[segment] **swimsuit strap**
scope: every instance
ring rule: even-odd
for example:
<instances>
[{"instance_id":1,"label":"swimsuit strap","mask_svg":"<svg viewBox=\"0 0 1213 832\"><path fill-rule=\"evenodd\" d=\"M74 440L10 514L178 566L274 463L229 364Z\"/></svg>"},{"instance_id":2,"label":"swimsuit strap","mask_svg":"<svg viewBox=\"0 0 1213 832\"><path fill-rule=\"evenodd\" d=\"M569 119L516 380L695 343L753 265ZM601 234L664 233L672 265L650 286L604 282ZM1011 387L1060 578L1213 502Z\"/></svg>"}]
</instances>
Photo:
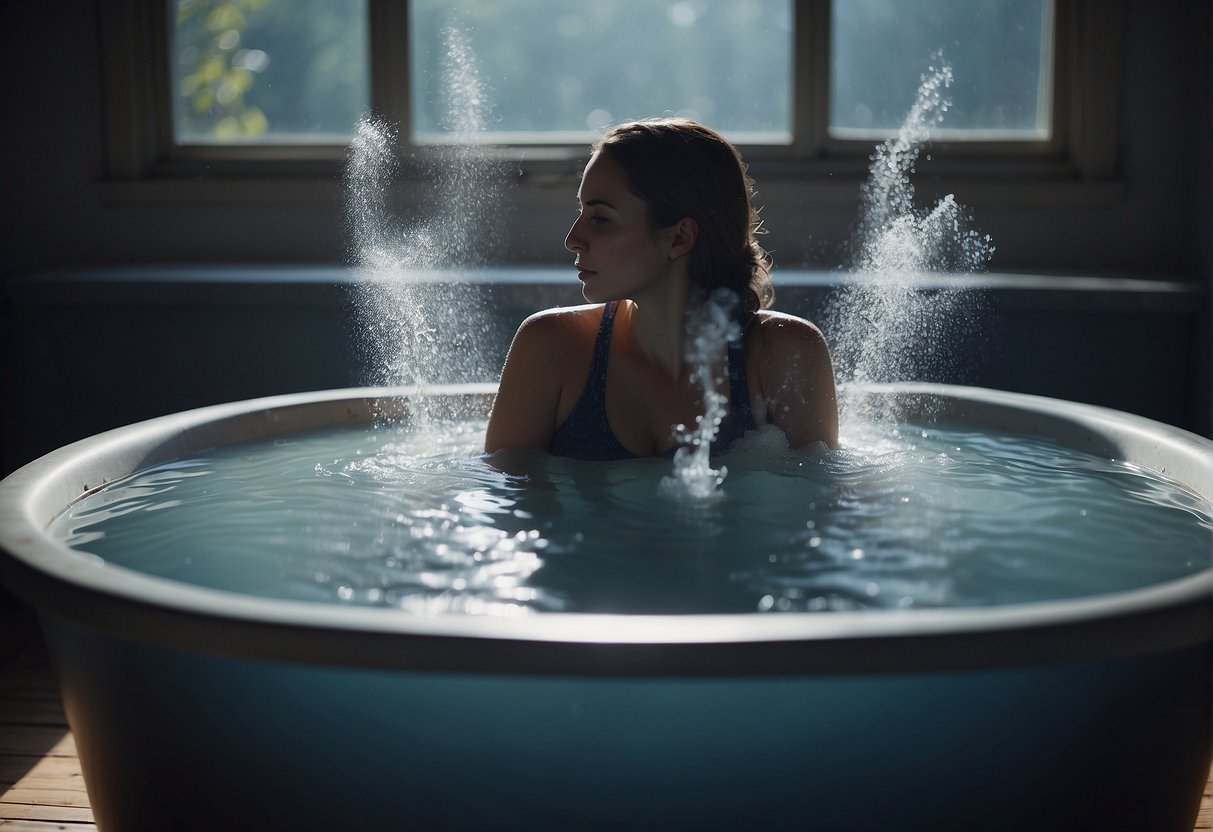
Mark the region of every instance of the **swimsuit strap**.
<instances>
[{"instance_id":1,"label":"swimsuit strap","mask_svg":"<svg viewBox=\"0 0 1213 832\"><path fill-rule=\"evenodd\" d=\"M728 374L730 382L730 413L739 413L739 406L744 406L748 411L748 382L744 348L744 334L738 340L729 342L728 353Z\"/></svg>"},{"instance_id":2,"label":"swimsuit strap","mask_svg":"<svg viewBox=\"0 0 1213 832\"><path fill-rule=\"evenodd\" d=\"M729 413L722 422L713 446L714 451L721 452L748 431L756 428L756 421L753 414L749 397L748 375L744 345L746 327L742 327L742 334L739 339L730 342L728 349L728 372L730 383Z\"/></svg>"},{"instance_id":3,"label":"swimsuit strap","mask_svg":"<svg viewBox=\"0 0 1213 832\"><path fill-rule=\"evenodd\" d=\"M618 301L607 303L602 314L587 378L581 394L565 421L556 431L549 444L549 451L555 455L584 459L606 460L632 458L632 454L620 443L610 426L606 414L606 377L613 323Z\"/></svg>"},{"instance_id":4,"label":"swimsuit strap","mask_svg":"<svg viewBox=\"0 0 1213 832\"><path fill-rule=\"evenodd\" d=\"M592 359L586 384L586 391L595 390L594 395L598 396L605 404L606 374L611 340L613 329L613 322L618 305L618 301L611 301L605 305L596 338Z\"/></svg>"}]
</instances>

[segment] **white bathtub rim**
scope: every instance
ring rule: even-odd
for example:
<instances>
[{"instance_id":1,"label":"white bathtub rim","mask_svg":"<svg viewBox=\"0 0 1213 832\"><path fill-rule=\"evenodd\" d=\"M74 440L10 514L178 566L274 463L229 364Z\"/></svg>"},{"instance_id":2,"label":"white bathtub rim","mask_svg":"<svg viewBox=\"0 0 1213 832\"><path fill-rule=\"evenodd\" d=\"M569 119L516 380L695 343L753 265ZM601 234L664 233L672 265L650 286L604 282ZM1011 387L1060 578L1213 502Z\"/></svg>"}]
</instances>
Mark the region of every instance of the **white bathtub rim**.
<instances>
[{"instance_id":1,"label":"white bathtub rim","mask_svg":"<svg viewBox=\"0 0 1213 832\"><path fill-rule=\"evenodd\" d=\"M394 651L391 641L434 642L420 652L453 651L451 657L435 660L446 669L476 670L492 645L559 647L560 657L579 644L643 653L639 671L625 657L605 672L650 672L656 655L682 662L677 673L714 672L720 665L719 649L738 662L735 647L760 644L790 648L800 656L784 672L877 672L890 669L961 669L1004 664L1009 657L989 656L985 645L993 635L1012 648L1011 664L1060 661L1076 655L1105 659L1155 649L1177 649L1213 641L1213 567L1180 580L1094 597L989 607L822 613L655 615L544 613L511 618L446 614L424 617L400 610L269 599L195 586L139 573L66 548L45 533L46 523L82 491L65 500L52 488L64 475L115 448L132 448L194 428L258 413L271 422L302 406L341 407L343 403L412 394L412 389L354 388L287 395L207 407L143 422L85 439L33 461L0 483L0 574L16 593L46 613L90 624L114 635L192 649L262 658L278 655L291 659L394 667L415 665L409 650ZM1095 430L1125 431L1145 442L1189 451L1213 473L1213 442L1169 426L1103 408L999 391L926 384L875 385L876 393L910 393L1064 416ZM492 384L434 388L436 394L492 396ZM480 642L463 662L458 654L472 642ZM354 645L354 640L369 635L378 646ZM555 654L534 667L559 667ZM1110 643L1096 646L1101 631Z\"/></svg>"}]
</instances>

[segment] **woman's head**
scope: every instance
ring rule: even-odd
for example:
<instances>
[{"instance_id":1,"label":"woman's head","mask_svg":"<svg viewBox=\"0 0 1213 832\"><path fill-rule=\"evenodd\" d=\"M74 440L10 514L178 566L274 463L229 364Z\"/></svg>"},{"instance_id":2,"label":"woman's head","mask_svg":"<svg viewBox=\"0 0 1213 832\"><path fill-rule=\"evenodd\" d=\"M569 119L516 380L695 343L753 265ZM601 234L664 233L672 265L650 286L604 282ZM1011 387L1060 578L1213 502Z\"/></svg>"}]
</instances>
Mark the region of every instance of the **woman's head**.
<instances>
[{"instance_id":1,"label":"woman's head","mask_svg":"<svg viewBox=\"0 0 1213 832\"><path fill-rule=\"evenodd\" d=\"M751 183L746 174L746 167L736 149L719 134L689 119L675 118L639 121L615 126L593 145L594 152L609 155L625 172L629 190L645 203L654 229L666 229L688 216L698 225L698 238L688 257L688 271L693 287L707 293L721 286L734 290L749 312L770 306L774 295L769 277L770 257L755 239L761 225L751 202Z\"/></svg>"}]
</instances>

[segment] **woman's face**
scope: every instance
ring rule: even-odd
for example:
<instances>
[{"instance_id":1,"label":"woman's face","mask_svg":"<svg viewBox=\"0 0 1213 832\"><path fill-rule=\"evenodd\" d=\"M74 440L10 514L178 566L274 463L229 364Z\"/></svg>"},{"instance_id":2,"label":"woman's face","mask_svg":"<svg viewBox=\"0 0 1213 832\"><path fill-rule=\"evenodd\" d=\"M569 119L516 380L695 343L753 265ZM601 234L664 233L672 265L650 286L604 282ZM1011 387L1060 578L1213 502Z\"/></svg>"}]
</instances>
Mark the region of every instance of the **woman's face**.
<instances>
[{"instance_id":1,"label":"woman's face","mask_svg":"<svg viewBox=\"0 0 1213 832\"><path fill-rule=\"evenodd\" d=\"M586 300L596 302L636 298L655 286L669 273L672 262L664 242L672 234L651 228L645 204L628 189L625 171L611 156L600 152L593 156L585 170L578 194L580 214L565 238L565 247L577 255L575 262Z\"/></svg>"}]
</instances>

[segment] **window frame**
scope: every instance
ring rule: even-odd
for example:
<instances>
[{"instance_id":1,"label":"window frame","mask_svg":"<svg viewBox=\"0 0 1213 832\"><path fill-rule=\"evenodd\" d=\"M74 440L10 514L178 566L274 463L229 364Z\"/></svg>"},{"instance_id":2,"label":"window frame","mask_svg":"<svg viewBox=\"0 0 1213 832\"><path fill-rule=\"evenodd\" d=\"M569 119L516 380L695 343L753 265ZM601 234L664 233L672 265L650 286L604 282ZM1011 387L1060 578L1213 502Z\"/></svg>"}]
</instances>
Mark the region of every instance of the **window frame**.
<instances>
[{"instance_id":1,"label":"window frame","mask_svg":"<svg viewBox=\"0 0 1213 832\"><path fill-rule=\"evenodd\" d=\"M166 198L209 189L210 198L246 202L260 198L240 184L270 181L294 185L269 200L296 199L310 191L304 183L338 177L347 154L348 145L311 142L226 144L178 144L174 141L169 49L171 20L168 0L113 0L99 10L106 140L105 181L111 196ZM1126 0L1054 0L1054 11L1050 138L1038 141L976 140L931 142L932 175L966 180L1105 183L1115 181L1117 170L1118 82ZM792 139L787 145L738 145L756 175L822 181L838 176L850 182L863 177L876 138L850 139L829 136L830 0L793 0ZM368 0L370 95L373 112L398 127L402 141L401 178L416 179L425 160L443 145L407 144L410 128L407 0ZM522 143L484 148L486 155L515 162L522 177L543 181L577 175L575 163L585 158L587 144ZM318 198L327 198L334 188L310 188Z\"/></svg>"}]
</instances>

